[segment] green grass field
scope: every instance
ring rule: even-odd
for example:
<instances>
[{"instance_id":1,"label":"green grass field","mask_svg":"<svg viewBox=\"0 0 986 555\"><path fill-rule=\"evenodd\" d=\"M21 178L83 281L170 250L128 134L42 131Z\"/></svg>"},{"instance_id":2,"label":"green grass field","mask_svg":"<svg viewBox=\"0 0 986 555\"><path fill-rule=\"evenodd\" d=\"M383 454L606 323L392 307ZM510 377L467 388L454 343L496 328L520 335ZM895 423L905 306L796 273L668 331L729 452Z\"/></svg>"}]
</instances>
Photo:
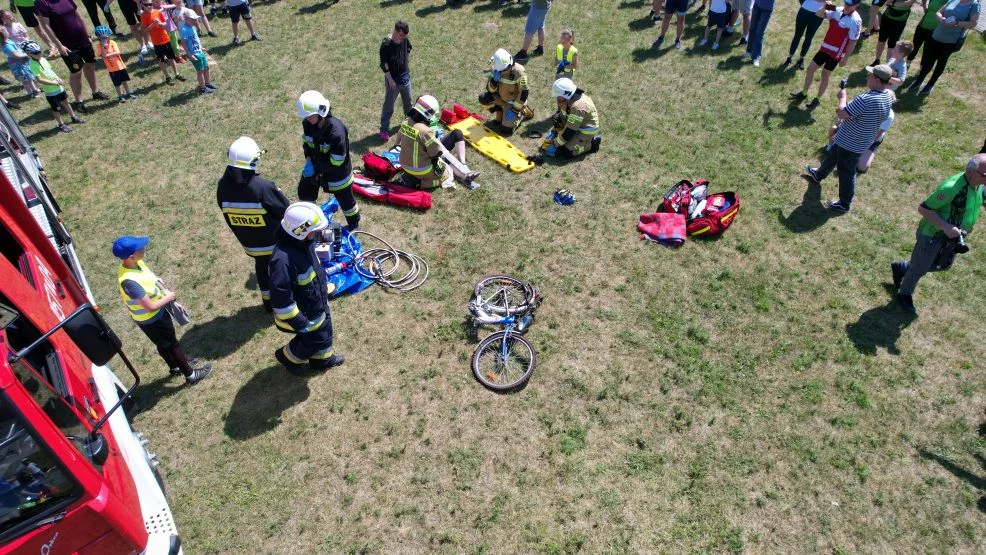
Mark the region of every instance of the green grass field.
<instances>
[{"instance_id":1,"label":"green grass field","mask_svg":"<svg viewBox=\"0 0 986 555\"><path fill-rule=\"evenodd\" d=\"M40 150L100 302L146 379L137 396L135 422L158 454L186 553L570 553L721 551L780 552L984 552L986 470L984 345L986 248L978 235L951 271L924 278L915 298L921 316L911 320L891 302L889 263L910 254L919 204L942 179L961 170L984 139L986 41L972 34L930 97L901 94L897 120L869 173L861 178L851 214L830 219L819 200L836 196L837 178L808 189L800 167L816 160L831 124L838 78L850 77L851 95L863 91L862 67L873 59L874 38L836 74L816 121L787 99L804 74L778 69L791 38L797 2L779 3L769 26L762 68L739 63L738 34L715 53L697 47L705 16L688 15L684 51L649 49L656 35L645 1L555 1L548 18L549 47L563 26L575 28L581 63L576 79L599 108L605 138L601 153L568 165L549 164L513 176L470 150L470 163L482 171L480 190L435 191L435 207L422 213L362 202L363 227L428 260L432 274L425 287L405 295L374 289L332 303L337 350L348 357L345 366L304 381L279 368L271 353L287 340L260 309L250 262L223 223L213 195L229 142L246 133L267 150L261 169L293 198L302 158L294 101L304 89L321 89L350 130L354 158L380 143L375 137L383 93L376 48L398 17L411 24L413 91L477 109L485 64L495 47L519 48L528 4L478 0L450 10L440 1L284 1L254 5L261 42L230 48L228 20L217 20L220 39L203 39L216 61L217 94L200 97L189 84L167 87L156 68L129 63L141 100L129 104L102 103L72 135L54 135L44 101L26 102L16 114ZM473 282L502 271L534 281L548 296L528 336L538 352L539 366L525 391L496 396L474 382L467 361L474 346L462 327ZM150 234L147 262L175 288L197 321L182 336L187 352L215 363L213 377L189 390L169 376L149 341L131 324L116 289L111 240L120 233ZM734 226L717 240L691 240L677 251L640 242L634 225L674 181L708 177L714 190L738 191L744 206ZM538 129L551 112L548 60L536 57L528 64ZM555 187L571 188L579 202L566 209L550 202ZM523 151L534 150L536 140L516 138Z\"/></svg>"}]
</instances>

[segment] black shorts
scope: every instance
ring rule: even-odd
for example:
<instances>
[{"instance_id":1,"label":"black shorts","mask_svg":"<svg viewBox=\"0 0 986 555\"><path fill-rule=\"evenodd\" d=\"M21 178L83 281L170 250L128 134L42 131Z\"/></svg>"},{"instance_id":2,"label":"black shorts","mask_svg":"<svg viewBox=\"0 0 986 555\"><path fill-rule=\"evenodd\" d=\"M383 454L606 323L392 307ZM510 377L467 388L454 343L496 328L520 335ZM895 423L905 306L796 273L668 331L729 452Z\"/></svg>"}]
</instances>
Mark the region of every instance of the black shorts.
<instances>
[{"instance_id":1,"label":"black shorts","mask_svg":"<svg viewBox=\"0 0 986 555\"><path fill-rule=\"evenodd\" d=\"M896 44L901 37L905 29L907 23L907 19L900 20L896 20L885 17L885 12L880 19L880 28L878 36L879 42L886 42L889 48L894 48Z\"/></svg>"},{"instance_id":2,"label":"black shorts","mask_svg":"<svg viewBox=\"0 0 986 555\"><path fill-rule=\"evenodd\" d=\"M248 3L244 3L236 6L229 7L229 15L231 23L236 23L241 19L248 20L252 19L252 13Z\"/></svg>"},{"instance_id":3,"label":"black shorts","mask_svg":"<svg viewBox=\"0 0 986 555\"><path fill-rule=\"evenodd\" d=\"M882 143L885 139L886 135L884 134L883 134L880 139L872 143L868 149L870 151L873 153L876 153Z\"/></svg>"},{"instance_id":4,"label":"black shorts","mask_svg":"<svg viewBox=\"0 0 986 555\"><path fill-rule=\"evenodd\" d=\"M125 82L129 82L130 78L126 68L118 71L109 72L110 77L114 87L120 86Z\"/></svg>"},{"instance_id":5,"label":"black shorts","mask_svg":"<svg viewBox=\"0 0 986 555\"><path fill-rule=\"evenodd\" d=\"M61 57L71 74L77 73L82 70L84 64L94 64L96 59L92 44L88 42L81 46L70 48L69 54Z\"/></svg>"},{"instance_id":6,"label":"black shorts","mask_svg":"<svg viewBox=\"0 0 986 555\"><path fill-rule=\"evenodd\" d=\"M871 2L871 6L874 7L878 7L883 6L886 2L888 0L872 0Z\"/></svg>"},{"instance_id":7,"label":"black shorts","mask_svg":"<svg viewBox=\"0 0 986 555\"><path fill-rule=\"evenodd\" d=\"M118 0L119 7L128 25L137 25L139 22L138 8L136 0Z\"/></svg>"},{"instance_id":8,"label":"black shorts","mask_svg":"<svg viewBox=\"0 0 986 555\"><path fill-rule=\"evenodd\" d=\"M24 24L28 27L34 28L39 26L39 23L36 17L33 6L20 6L16 6L17 10L20 14L24 20Z\"/></svg>"},{"instance_id":9,"label":"black shorts","mask_svg":"<svg viewBox=\"0 0 986 555\"><path fill-rule=\"evenodd\" d=\"M171 43L171 42L159 45L154 45L154 50L157 58L161 63L168 59L177 60L177 56Z\"/></svg>"},{"instance_id":10,"label":"black shorts","mask_svg":"<svg viewBox=\"0 0 986 555\"><path fill-rule=\"evenodd\" d=\"M46 95L46 99L48 102L53 112L58 113L62 111L61 102L67 100L67 94L64 90L56 95L50 96Z\"/></svg>"},{"instance_id":11,"label":"black shorts","mask_svg":"<svg viewBox=\"0 0 986 555\"><path fill-rule=\"evenodd\" d=\"M827 53L821 50L813 57L812 61L817 65L829 71L833 71L839 63L838 61Z\"/></svg>"}]
</instances>

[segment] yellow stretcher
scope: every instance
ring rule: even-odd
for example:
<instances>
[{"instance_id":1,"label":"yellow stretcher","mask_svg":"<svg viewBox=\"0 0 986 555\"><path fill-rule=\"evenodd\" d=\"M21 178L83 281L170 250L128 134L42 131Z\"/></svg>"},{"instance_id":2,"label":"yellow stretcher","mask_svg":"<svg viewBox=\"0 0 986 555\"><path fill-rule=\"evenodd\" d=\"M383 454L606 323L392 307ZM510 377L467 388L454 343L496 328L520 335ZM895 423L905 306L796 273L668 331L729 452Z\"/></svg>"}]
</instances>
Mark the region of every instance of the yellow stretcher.
<instances>
[{"instance_id":1,"label":"yellow stretcher","mask_svg":"<svg viewBox=\"0 0 986 555\"><path fill-rule=\"evenodd\" d=\"M497 163L515 173L520 173L531 170L536 166L528 160L525 154L505 138L483 126L481 122L474 117L468 117L447 127L451 130L459 130L463 133L465 140L477 150Z\"/></svg>"}]
</instances>

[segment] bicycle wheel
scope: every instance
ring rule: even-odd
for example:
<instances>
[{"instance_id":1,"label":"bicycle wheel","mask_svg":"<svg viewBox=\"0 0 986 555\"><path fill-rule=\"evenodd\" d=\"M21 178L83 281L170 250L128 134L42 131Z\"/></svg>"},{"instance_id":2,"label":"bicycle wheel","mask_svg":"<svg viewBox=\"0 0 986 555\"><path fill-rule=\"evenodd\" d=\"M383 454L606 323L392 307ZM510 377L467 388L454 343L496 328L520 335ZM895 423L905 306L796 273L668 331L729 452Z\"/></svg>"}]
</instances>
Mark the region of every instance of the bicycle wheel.
<instances>
[{"instance_id":1,"label":"bicycle wheel","mask_svg":"<svg viewBox=\"0 0 986 555\"><path fill-rule=\"evenodd\" d=\"M511 391L522 386L530 379L536 364L536 355L530 343L522 336L512 331L502 330L493 333L482 340L473 352L471 364L474 375L478 381L491 390L499 392Z\"/></svg>"},{"instance_id":2,"label":"bicycle wheel","mask_svg":"<svg viewBox=\"0 0 986 555\"><path fill-rule=\"evenodd\" d=\"M476 285L474 289L474 298L488 314L507 315L519 313L529 309L536 301L537 294L535 290L530 284L511 276L498 274L484 277Z\"/></svg>"}]
</instances>

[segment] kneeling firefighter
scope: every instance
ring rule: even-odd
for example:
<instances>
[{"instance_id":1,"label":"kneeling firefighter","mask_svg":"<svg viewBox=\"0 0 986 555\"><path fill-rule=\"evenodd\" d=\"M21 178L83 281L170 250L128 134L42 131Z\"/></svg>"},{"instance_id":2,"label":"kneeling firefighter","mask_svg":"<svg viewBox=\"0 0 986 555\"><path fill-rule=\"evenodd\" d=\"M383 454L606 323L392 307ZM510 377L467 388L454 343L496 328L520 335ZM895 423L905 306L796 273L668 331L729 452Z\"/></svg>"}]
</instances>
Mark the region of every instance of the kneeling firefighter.
<instances>
[{"instance_id":1,"label":"kneeling firefighter","mask_svg":"<svg viewBox=\"0 0 986 555\"><path fill-rule=\"evenodd\" d=\"M260 157L263 152L252 138L243 136L234 141L229 148L228 155L229 163L217 186L217 202L229 227L248 255L254 259L257 282L261 292L263 306L267 312L271 312L268 266L275 243L274 235L289 203L285 196L272 181L261 178L257 173Z\"/></svg>"},{"instance_id":2,"label":"kneeling firefighter","mask_svg":"<svg viewBox=\"0 0 986 555\"><path fill-rule=\"evenodd\" d=\"M309 90L301 94L297 102L297 114L303 121L303 150L306 159L298 189L298 198L303 201L316 202L319 187L333 194L339 203L347 222L346 227L350 230L357 229L360 221L359 208L352 190L353 175L349 149L348 130L340 120L332 115L329 101L319 91Z\"/></svg>"},{"instance_id":3,"label":"kneeling firefighter","mask_svg":"<svg viewBox=\"0 0 986 555\"><path fill-rule=\"evenodd\" d=\"M591 98L578 88L572 80L567 78L560 78L553 83L551 95L557 100L558 111L553 115L553 127L540 145L546 156L555 156L563 158L570 158L598 151L602 138L599 132L599 117Z\"/></svg>"},{"instance_id":4,"label":"kneeling firefighter","mask_svg":"<svg viewBox=\"0 0 986 555\"><path fill-rule=\"evenodd\" d=\"M516 63L511 55L506 50L501 48L496 51L490 59L489 63L492 68L492 72L486 86L486 91L478 96L479 103L493 114L493 121L499 124L507 134L512 133L520 124L523 119L531 119L534 114L532 109L526 105L529 93L526 71L523 65Z\"/></svg>"},{"instance_id":5,"label":"kneeling firefighter","mask_svg":"<svg viewBox=\"0 0 986 555\"><path fill-rule=\"evenodd\" d=\"M424 95L419 97L401 125L397 144L400 146L400 162L403 168L405 185L422 188L433 188L436 180L443 186L449 186L453 176L469 185L478 174L469 170L465 163L465 140L461 131L457 130L450 131L438 139L433 126L437 126L438 102L432 95ZM449 165L442 159L445 151L454 152L452 163L457 163L464 171L457 171L455 167Z\"/></svg>"},{"instance_id":6,"label":"kneeling firefighter","mask_svg":"<svg viewBox=\"0 0 986 555\"><path fill-rule=\"evenodd\" d=\"M321 371L344 363L344 357L333 353L333 332L328 300L328 284L324 269L315 251L315 241L328 225L328 220L318 205L308 202L295 202L287 208L276 235L276 241L269 267L271 290L271 302L275 316L275 323L280 330L296 334L287 345L275 351L275 358L292 373L301 375L305 362L314 371Z\"/></svg>"}]
</instances>

